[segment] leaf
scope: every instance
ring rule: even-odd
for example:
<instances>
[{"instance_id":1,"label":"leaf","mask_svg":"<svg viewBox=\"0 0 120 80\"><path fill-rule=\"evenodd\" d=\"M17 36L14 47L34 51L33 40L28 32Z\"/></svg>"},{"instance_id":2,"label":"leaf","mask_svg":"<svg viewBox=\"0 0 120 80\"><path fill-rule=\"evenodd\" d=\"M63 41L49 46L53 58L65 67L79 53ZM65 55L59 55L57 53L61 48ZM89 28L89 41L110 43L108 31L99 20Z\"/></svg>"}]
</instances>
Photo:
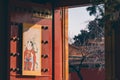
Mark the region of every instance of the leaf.
<instances>
[{"instance_id":1,"label":"leaf","mask_svg":"<svg viewBox=\"0 0 120 80\"><path fill-rule=\"evenodd\" d=\"M87 8L87 11L89 11L90 16L93 15L95 15L97 13L95 4L94 6L91 6Z\"/></svg>"}]
</instances>

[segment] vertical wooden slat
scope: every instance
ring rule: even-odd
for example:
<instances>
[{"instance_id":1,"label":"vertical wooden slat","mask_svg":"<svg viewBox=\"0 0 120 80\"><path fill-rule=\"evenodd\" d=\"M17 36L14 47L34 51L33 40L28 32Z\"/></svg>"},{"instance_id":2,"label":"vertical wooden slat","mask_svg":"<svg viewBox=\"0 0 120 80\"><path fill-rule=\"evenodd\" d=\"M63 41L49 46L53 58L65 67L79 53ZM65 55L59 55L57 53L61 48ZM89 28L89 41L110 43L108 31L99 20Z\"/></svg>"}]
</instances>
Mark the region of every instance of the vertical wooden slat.
<instances>
[{"instance_id":1,"label":"vertical wooden slat","mask_svg":"<svg viewBox=\"0 0 120 80\"><path fill-rule=\"evenodd\" d=\"M54 44L55 42L55 49L54 60L55 64L54 62L55 67L54 65L55 70L54 73L55 71L54 75L55 74L54 78L55 76L54 80L62 80L62 34L61 23L60 10L61 9L56 9L54 13L55 15L54 19L55 17L55 28L54 32L55 30L54 36L55 34L55 39Z\"/></svg>"},{"instance_id":2,"label":"vertical wooden slat","mask_svg":"<svg viewBox=\"0 0 120 80\"><path fill-rule=\"evenodd\" d=\"M112 39L112 54L113 52L112 59L113 65L112 72L113 70L112 74L112 76L113 74L112 79L115 80L115 31L116 30L112 29L112 36L113 34Z\"/></svg>"},{"instance_id":3,"label":"vertical wooden slat","mask_svg":"<svg viewBox=\"0 0 120 80\"><path fill-rule=\"evenodd\" d=\"M114 54L115 62L115 67L114 65L115 71L115 79L118 80L120 79L120 75L119 77L120 73L120 62L119 64L120 58L120 26L119 28L120 25L117 25L115 29L115 56Z\"/></svg>"},{"instance_id":4,"label":"vertical wooden slat","mask_svg":"<svg viewBox=\"0 0 120 80\"><path fill-rule=\"evenodd\" d=\"M68 76L69 74L68 61L69 63L68 59L68 55L69 57L68 52L68 8L63 7L62 10L62 39L63 43L62 41L62 46L63 54L62 52L63 56L63 59L62 57L63 61L62 64L63 62L63 80L69 80Z\"/></svg>"},{"instance_id":5,"label":"vertical wooden slat","mask_svg":"<svg viewBox=\"0 0 120 80\"><path fill-rule=\"evenodd\" d=\"M105 67L106 79L104 80L115 80L114 67L115 64L114 59L115 51L114 50L115 46L113 45L115 45L114 38L114 31L112 27L111 26L111 22L109 21L108 20L105 24Z\"/></svg>"}]
</instances>

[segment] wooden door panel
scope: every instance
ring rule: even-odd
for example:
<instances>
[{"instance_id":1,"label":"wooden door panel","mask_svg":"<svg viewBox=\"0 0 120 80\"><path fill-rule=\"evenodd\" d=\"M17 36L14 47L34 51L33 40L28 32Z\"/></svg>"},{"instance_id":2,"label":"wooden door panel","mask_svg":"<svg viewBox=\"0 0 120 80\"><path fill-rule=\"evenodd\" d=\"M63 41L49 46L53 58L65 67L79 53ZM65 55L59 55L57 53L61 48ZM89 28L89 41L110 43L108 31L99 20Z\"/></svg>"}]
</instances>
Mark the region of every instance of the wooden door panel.
<instances>
[{"instance_id":1,"label":"wooden door panel","mask_svg":"<svg viewBox=\"0 0 120 80\"><path fill-rule=\"evenodd\" d=\"M52 18L35 17L34 18L33 13L32 11L28 11L31 9L24 7L26 8L22 7L10 6L12 7L10 13L10 23L11 21L10 28L10 37L11 39L9 43L10 43L10 58L9 56L10 62L9 60L10 65L9 74L10 74L9 79L12 80L34 80L32 79L37 80L52 80ZM34 24L42 25L45 28L42 28L42 37L41 44L42 42L41 48L42 46L41 50L42 48L41 57L41 65L42 67L41 72L41 76L23 76L22 73L22 46L21 48L22 44L22 29L23 25L22 25L23 23ZM47 43L43 43L42 41L47 41ZM17 55L15 55L15 53L20 53ZM17 9L15 8L19 8L19 10ZM47 55L47 57L43 57L45 56ZM16 9L13 9L14 8ZM18 39L20 40L17 40Z\"/></svg>"}]
</instances>

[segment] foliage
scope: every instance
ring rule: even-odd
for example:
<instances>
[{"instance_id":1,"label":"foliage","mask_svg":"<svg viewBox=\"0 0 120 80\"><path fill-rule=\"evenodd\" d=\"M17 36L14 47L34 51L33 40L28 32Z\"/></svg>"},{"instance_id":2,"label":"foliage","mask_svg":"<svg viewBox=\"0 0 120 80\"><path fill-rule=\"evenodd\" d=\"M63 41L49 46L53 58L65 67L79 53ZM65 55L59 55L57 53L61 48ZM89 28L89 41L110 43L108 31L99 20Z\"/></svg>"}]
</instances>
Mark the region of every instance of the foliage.
<instances>
[{"instance_id":1,"label":"foliage","mask_svg":"<svg viewBox=\"0 0 120 80\"><path fill-rule=\"evenodd\" d=\"M86 9L88 10L86 11L89 11L89 14L92 15L96 15L97 14L97 10L99 10L101 16L103 17L101 19L103 20L98 22L101 23L102 22L103 23L107 21L110 21L112 25L109 27L115 28L119 26L117 25L120 25L119 21L120 23L120 0L91 0L92 5ZM105 5L102 7L100 7L102 6L97 4L103 4ZM104 7L106 11L105 14L104 13L103 15L104 11L103 7Z\"/></svg>"},{"instance_id":2,"label":"foliage","mask_svg":"<svg viewBox=\"0 0 120 80\"><path fill-rule=\"evenodd\" d=\"M87 44L89 39L102 38L104 35L104 20L103 15L104 17L104 4L95 5L95 2L94 5L89 6L87 9L87 12L88 10L90 15L94 15L95 17L95 19L89 22L88 26L88 30L81 30L79 34L73 38L74 40L74 41L73 45L78 46L82 45L86 45Z\"/></svg>"},{"instance_id":3,"label":"foliage","mask_svg":"<svg viewBox=\"0 0 120 80\"><path fill-rule=\"evenodd\" d=\"M111 25L110 26L106 26L106 27L110 27L114 29L116 29L120 24L120 0L91 0L92 5L87 8L87 10L89 13L89 15L94 15L96 18L94 20L89 22L88 26L88 30L81 30L79 34L78 35L74 37L74 41L73 45L78 46L86 46L88 45L88 41L91 39L92 39L96 40L94 39L98 38L96 39L104 37L105 22L108 22L106 21L110 22ZM101 54L99 55L104 54L104 49L102 48L105 48L101 46L97 46L99 47L95 49L96 46L89 46L84 50L79 50L82 51L84 54L85 52L90 53L89 56L91 56L96 55L97 52L97 55L100 53ZM73 68L77 73L80 79L81 80L83 80L83 77L81 73L81 70L83 63L87 57L86 55L82 55L84 56L80 59L80 63L77 69L76 66L72 65L70 65L70 68ZM95 61L99 59L96 56L95 60L96 59ZM99 63L102 64L104 64L104 62ZM105 11L106 8L106 13ZM95 51L96 52L92 52L94 51ZM102 58L104 59L103 56ZM94 50L92 51L90 50ZM96 53L94 54L92 53ZM91 48L88 48L89 47ZM97 49L99 50L96 50Z\"/></svg>"},{"instance_id":4,"label":"foliage","mask_svg":"<svg viewBox=\"0 0 120 80\"><path fill-rule=\"evenodd\" d=\"M76 36L73 38L75 42L73 43L75 46L79 46L84 44L84 42L87 42L88 38L88 36L89 32L85 30L81 30L80 32L82 33L80 33Z\"/></svg>"},{"instance_id":5,"label":"foliage","mask_svg":"<svg viewBox=\"0 0 120 80\"><path fill-rule=\"evenodd\" d=\"M88 26L88 30L81 30L79 34L76 36L74 36L73 40L74 38L74 42L73 45L78 46L87 45L88 44L88 40L93 39L100 38L104 37L104 27L102 21L102 19L96 19L94 20L89 22Z\"/></svg>"},{"instance_id":6,"label":"foliage","mask_svg":"<svg viewBox=\"0 0 120 80\"><path fill-rule=\"evenodd\" d=\"M78 35L74 37L74 41L76 42L72 43L77 46L83 45L84 43L84 45L87 44L88 39L94 39L99 37L99 38L104 36L104 34L105 22L108 21L111 23L111 26L108 27L114 28L114 29L118 27L119 24L120 26L120 0L91 0L92 5L87 8L87 12L88 11L90 15L94 15L95 17L95 19L94 20L89 22L88 27L88 31L86 30L81 30L79 34ZM106 8L106 12L105 14L105 10Z\"/></svg>"}]
</instances>

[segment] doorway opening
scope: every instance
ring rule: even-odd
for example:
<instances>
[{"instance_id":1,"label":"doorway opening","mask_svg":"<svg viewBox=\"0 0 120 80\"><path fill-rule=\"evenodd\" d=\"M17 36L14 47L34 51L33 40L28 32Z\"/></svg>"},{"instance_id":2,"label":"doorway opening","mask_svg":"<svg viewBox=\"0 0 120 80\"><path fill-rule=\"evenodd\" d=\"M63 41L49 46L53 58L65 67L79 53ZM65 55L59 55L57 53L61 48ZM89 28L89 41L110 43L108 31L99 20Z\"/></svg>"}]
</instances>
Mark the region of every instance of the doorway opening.
<instances>
[{"instance_id":1,"label":"doorway opening","mask_svg":"<svg viewBox=\"0 0 120 80\"><path fill-rule=\"evenodd\" d=\"M101 13L103 13L104 12L104 5L102 4L98 6L103 10L103 12L100 12L99 8L98 10L97 8L95 15L94 12L92 14L91 6L77 7L68 8L68 46L69 68L69 80L105 80L105 36L105 29L102 21L102 17Z\"/></svg>"}]
</instances>

